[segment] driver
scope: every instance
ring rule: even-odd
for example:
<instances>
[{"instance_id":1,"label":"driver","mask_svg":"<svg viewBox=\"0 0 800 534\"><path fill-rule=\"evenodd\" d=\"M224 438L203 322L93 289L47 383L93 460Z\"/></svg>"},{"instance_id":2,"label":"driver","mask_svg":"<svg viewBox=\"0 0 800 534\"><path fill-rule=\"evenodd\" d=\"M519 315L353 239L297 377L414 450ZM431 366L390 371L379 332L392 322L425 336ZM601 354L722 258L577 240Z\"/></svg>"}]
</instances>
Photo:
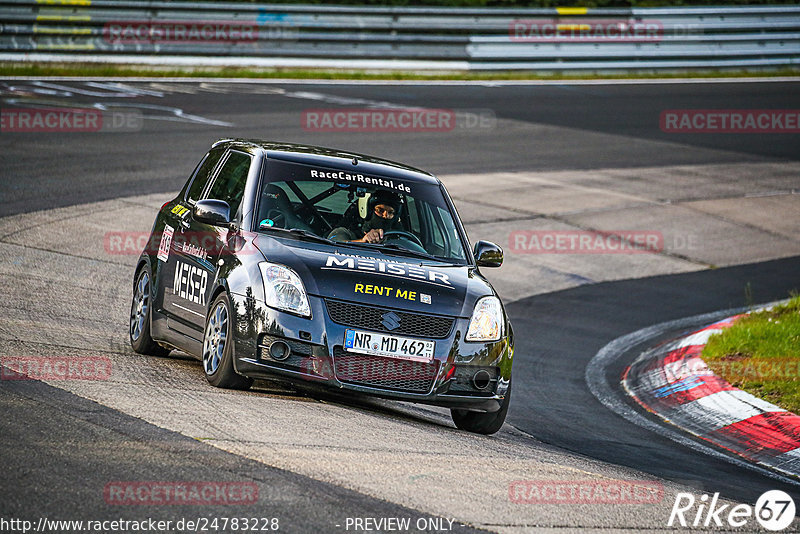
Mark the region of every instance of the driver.
<instances>
[{"instance_id":1,"label":"driver","mask_svg":"<svg viewBox=\"0 0 800 534\"><path fill-rule=\"evenodd\" d=\"M328 236L329 239L340 242L344 241L353 242L378 243L383 239L384 231L394 230L399 227L397 219L401 204L399 196L387 190L376 190L370 197L368 201L368 215L364 223L353 228L341 227L334 228Z\"/></svg>"}]
</instances>

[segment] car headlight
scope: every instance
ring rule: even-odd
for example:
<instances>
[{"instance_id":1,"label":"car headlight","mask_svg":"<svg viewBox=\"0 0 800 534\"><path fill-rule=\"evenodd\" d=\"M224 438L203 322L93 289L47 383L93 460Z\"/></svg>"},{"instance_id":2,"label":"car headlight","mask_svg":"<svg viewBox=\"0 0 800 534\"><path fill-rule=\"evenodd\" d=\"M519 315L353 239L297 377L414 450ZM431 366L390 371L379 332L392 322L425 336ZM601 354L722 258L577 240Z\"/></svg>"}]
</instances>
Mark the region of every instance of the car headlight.
<instances>
[{"instance_id":1,"label":"car headlight","mask_svg":"<svg viewBox=\"0 0 800 534\"><path fill-rule=\"evenodd\" d=\"M499 298L492 296L482 298L476 303L465 339L468 341L496 341L501 338L503 331L503 315Z\"/></svg>"},{"instance_id":2,"label":"car headlight","mask_svg":"<svg viewBox=\"0 0 800 534\"><path fill-rule=\"evenodd\" d=\"M271 307L303 316L312 316L306 291L300 278L295 271L287 267L263 261L259 266L261 270L264 286L266 304Z\"/></svg>"}]
</instances>

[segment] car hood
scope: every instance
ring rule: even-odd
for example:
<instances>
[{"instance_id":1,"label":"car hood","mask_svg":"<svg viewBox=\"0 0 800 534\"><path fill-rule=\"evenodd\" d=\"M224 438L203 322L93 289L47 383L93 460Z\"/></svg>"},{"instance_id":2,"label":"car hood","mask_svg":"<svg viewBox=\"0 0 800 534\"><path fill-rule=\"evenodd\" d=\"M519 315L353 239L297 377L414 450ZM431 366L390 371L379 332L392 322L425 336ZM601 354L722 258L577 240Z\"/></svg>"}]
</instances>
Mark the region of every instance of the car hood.
<instances>
[{"instance_id":1,"label":"car hood","mask_svg":"<svg viewBox=\"0 0 800 534\"><path fill-rule=\"evenodd\" d=\"M482 296L495 294L492 288L474 267L453 265L383 253L379 251L343 246L339 247L259 234L255 242L268 261L288 266L300 275L308 293L319 297L343 300L377 306L402 309L434 314L467 317L471 316L475 301Z\"/></svg>"}]
</instances>

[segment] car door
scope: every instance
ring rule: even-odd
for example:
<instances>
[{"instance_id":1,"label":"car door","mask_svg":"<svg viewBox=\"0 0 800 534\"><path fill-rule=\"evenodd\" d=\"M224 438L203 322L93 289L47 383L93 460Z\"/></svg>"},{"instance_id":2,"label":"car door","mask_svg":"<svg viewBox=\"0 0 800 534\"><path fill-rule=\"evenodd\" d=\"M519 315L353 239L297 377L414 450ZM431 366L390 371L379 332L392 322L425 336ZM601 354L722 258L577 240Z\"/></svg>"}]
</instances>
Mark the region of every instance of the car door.
<instances>
[{"instance_id":1,"label":"car door","mask_svg":"<svg viewBox=\"0 0 800 534\"><path fill-rule=\"evenodd\" d=\"M172 289L177 261L175 235L182 239L184 231L188 229L188 222L193 207L210 184L216 169L225 152L225 147L217 147L211 149L203 158L194 171L183 192L172 204L166 213L162 215L164 223L154 274L158 281L156 286L157 290L155 297L156 309L168 317L177 310Z\"/></svg>"},{"instance_id":2,"label":"car door","mask_svg":"<svg viewBox=\"0 0 800 534\"><path fill-rule=\"evenodd\" d=\"M168 310L168 326L172 329L201 341L205 319L221 254L227 253L228 229L200 223L193 218L189 209L187 215L181 218L173 236L173 249L166 275L172 278L165 280L164 292ZM228 150L203 192L202 198L222 200L229 204L232 219L237 219L252 159L252 155L236 150Z\"/></svg>"}]
</instances>

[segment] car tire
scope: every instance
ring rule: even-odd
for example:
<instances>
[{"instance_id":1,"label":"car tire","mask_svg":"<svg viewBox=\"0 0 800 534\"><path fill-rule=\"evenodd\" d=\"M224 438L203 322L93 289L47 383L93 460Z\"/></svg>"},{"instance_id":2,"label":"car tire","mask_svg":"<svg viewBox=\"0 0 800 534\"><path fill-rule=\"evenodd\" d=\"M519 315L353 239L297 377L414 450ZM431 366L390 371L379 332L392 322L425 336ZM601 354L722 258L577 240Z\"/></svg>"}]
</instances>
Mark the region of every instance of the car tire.
<instances>
[{"instance_id":1,"label":"car tire","mask_svg":"<svg viewBox=\"0 0 800 534\"><path fill-rule=\"evenodd\" d=\"M136 353L157 356L166 356L171 350L157 344L151 337L151 308L150 269L145 265L136 274L131 305L129 328L129 338L131 346Z\"/></svg>"},{"instance_id":2,"label":"car tire","mask_svg":"<svg viewBox=\"0 0 800 534\"><path fill-rule=\"evenodd\" d=\"M234 369L233 364L234 343L232 333L231 307L227 295L223 292L212 302L205 322L202 358L204 373L209 383L215 387L246 390L253 384L253 379L239 375Z\"/></svg>"},{"instance_id":3,"label":"car tire","mask_svg":"<svg viewBox=\"0 0 800 534\"><path fill-rule=\"evenodd\" d=\"M474 433L488 435L496 433L504 424L510 403L511 395L511 387L509 383L509 387L499 410L495 412L475 412L463 409L451 408L451 416L457 428Z\"/></svg>"}]
</instances>

